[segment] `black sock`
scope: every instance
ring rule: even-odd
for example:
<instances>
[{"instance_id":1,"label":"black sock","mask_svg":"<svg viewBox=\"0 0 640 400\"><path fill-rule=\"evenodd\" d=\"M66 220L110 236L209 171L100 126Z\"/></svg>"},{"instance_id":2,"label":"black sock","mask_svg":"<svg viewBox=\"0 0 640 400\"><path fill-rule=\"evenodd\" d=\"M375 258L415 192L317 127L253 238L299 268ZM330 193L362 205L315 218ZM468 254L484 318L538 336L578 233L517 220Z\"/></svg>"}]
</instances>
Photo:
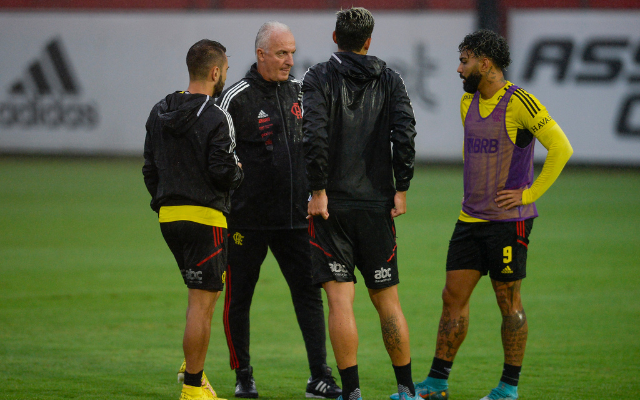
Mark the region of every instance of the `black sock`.
<instances>
[{"instance_id":1,"label":"black sock","mask_svg":"<svg viewBox=\"0 0 640 400\"><path fill-rule=\"evenodd\" d=\"M201 387L202 385L202 379L203 371L201 371L195 374L191 374L185 371L184 382L185 386L186 385L197 387Z\"/></svg>"},{"instance_id":2,"label":"black sock","mask_svg":"<svg viewBox=\"0 0 640 400\"><path fill-rule=\"evenodd\" d=\"M343 400L357 400L361 395L359 385L358 365L354 365L343 370L338 368L342 383L342 392Z\"/></svg>"},{"instance_id":3,"label":"black sock","mask_svg":"<svg viewBox=\"0 0 640 400\"><path fill-rule=\"evenodd\" d=\"M521 366L515 366L505 363L503 368L503 372L500 381L512 386L517 386L519 381L520 371L521 373Z\"/></svg>"},{"instance_id":4,"label":"black sock","mask_svg":"<svg viewBox=\"0 0 640 400\"><path fill-rule=\"evenodd\" d=\"M431 369L428 375L430 377L438 379L448 379L452 366L453 362L447 361L434 357L432 364Z\"/></svg>"},{"instance_id":5,"label":"black sock","mask_svg":"<svg viewBox=\"0 0 640 400\"><path fill-rule=\"evenodd\" d=\"M411 367L411 361L407 365L401 366L397 366L393 365L394 370L398 386L398 393L408 393L411 398L415 397L415 389L412 378Z\"/></svg>"}]
</instances>

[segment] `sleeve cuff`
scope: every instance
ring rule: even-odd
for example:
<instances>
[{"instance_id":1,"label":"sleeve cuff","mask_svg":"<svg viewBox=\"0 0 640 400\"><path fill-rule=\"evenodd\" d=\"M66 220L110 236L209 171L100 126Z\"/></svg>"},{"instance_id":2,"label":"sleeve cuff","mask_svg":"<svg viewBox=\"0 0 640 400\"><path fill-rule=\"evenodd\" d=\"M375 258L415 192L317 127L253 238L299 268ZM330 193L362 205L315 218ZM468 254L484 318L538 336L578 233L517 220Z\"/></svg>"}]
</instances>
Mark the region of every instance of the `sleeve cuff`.
<instances>
[{"instance_id":1,"label":"sleeve cuff","mask_svg":"<svg viewBox=\"0 0 640 400\"><path fill-rule=\"evenodd\" d=\"M326 181L322 180L323 181L314 181L309 183L309 190L312 191L322 190L326 189Z\"/></svg>"},{"instance_id":2,"label":"sleeve cuff","mask_svg":"<svg viewBox=\"0 0 640 400\"><path fill-rule=\"evenodd\" d=\"M406 191L409 189L410 185L410 181L397 181L396 184L396 191Z\"/></svg>"}]
</instances>

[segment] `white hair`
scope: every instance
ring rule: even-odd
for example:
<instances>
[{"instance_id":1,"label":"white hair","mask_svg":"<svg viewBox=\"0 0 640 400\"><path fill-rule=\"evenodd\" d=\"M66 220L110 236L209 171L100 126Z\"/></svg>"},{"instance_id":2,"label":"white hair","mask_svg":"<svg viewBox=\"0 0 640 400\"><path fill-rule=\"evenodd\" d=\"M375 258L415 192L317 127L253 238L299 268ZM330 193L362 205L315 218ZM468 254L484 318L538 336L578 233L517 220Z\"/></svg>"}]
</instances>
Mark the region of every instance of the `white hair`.
<instances>
[{"instance_id":1,"label":"white hair","mask_svg":"<svg viewBox=\"0 0 640 400\"><path fill-rule=\"evenodd\" d=\"M280 31L291 32L290 28L286 25L280 22L276 21L268 21L261 26L257 34L255 42L255 50L257 51L258 48L262 48L263 50L267 51L268 44L271 34L275 31Z\"/></svg>"}]
</instances>

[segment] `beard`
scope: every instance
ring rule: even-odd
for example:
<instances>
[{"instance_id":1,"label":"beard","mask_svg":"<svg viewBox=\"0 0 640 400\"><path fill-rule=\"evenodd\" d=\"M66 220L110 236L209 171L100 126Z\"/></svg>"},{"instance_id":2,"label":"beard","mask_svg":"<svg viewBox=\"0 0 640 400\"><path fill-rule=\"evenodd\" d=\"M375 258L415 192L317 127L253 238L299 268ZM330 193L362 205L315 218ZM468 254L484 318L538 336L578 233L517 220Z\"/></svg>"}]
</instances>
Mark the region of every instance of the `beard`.
<instances>
[{"instance_id":1,"label":"beard","mask_svg":"<svg viewBox=\"0 0 640 400\"><path fill-rule=\"evenodd\" d=\"M219 97L222 92L224 88L225 82L221 79L215 84L214 89L213 97L215 98Z\"/></svg>"},{"instance_id":2,"label":"beard","mask_svg":"<svg viewBox=\"0 0 640 400\"><path fill-rule=\"evenodd\" d=\"M473 93L477 92L482 76L478 71L475 71L470 73L468 77L464 78L461 74L461 78L465 80L463 83L463 88L465 92L469 93Z\"/></svg>"}]
</instances>

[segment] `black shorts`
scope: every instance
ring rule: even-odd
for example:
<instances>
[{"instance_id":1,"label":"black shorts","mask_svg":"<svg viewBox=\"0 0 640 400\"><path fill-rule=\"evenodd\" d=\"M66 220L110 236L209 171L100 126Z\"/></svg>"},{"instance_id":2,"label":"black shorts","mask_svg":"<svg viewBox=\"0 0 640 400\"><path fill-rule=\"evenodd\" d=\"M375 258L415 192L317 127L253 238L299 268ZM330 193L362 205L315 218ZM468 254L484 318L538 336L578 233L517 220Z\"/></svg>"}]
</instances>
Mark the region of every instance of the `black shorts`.
<instances>
[{"instance_id":1,"label":"black shorts","mask_svg":"<svg viewBox=\"0 0 640 400\"><path fill-rule=\"evenodd\" d=\"M227 264L227 229L205 225L189 221L161 222L161 232L168 246L173 253L183 277L184 282L188 288L212 291L223 291Z\"/></svg>"},{"instance_id":2,"label":"black shorts","mask_svg":"<svg viewBox=\"0 0 640 400\"><path fill-rule=\"evenodd\" d=\"M482 275L490 274L491 279L502 282L510 282L526 278L526 263L528 246L529 242L528 238L533 225L533 218L522 221L502 222L483 222L473 223L458 221L449 244L446 266L446 271L469 269L481 271Z\"/></svg>"},{"instance_id":3,"label":"black shorts","mask_svg":"<svg viewBox=\"0 0 640 400\"><path fill-rule=\"evenodd\" d=\"M357 282L355 275L355 266L359 269L364 278L366 287L370 289L379 289L393 286L399 283L397 262L395 226L389 210L382 209L368 210L353 209L347 210L329 209L330 216L326 221L318 215L309 220L309 229L312 257L313 284L320 286L326 282L332 281L345 282Z\"/></svg>"}]
</instances>

